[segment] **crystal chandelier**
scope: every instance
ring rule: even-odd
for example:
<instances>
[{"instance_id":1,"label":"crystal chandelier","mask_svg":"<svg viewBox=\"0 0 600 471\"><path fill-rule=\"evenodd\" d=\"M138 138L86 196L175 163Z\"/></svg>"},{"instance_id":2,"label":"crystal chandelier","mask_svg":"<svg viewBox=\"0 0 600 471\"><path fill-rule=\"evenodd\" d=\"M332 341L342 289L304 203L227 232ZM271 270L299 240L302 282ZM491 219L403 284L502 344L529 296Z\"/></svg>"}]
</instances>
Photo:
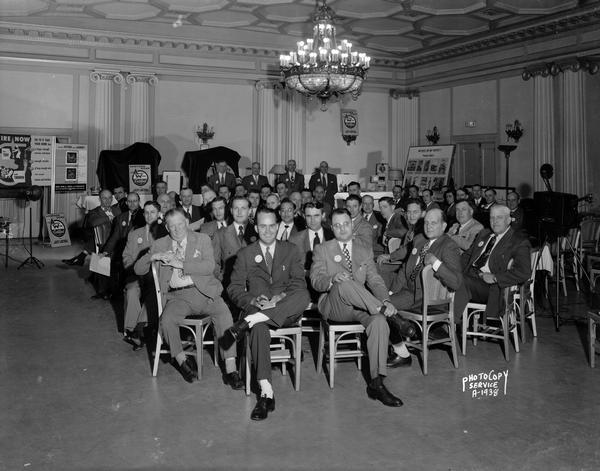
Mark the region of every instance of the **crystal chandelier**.
<instances>
[{"instance_id":1,"label":"crystal chandelier","mask_svg":"<svg viewBox=\"0 0 600 471\"><path fill-rule=\"evenodd\" d=\"M297 43L297 51L292 51L287 55L280 55L280 67L283 78L287 87L297 91L308 97L317 96L321 102L321 110L327 110L327 101L332 97L338 98L342 95L350 94L355 101L360 94L362 85L370 65L370 57L365 54L352 50L352 43L343 39L340 44L336 43L335 27L333 23L334 11L323 1L322 5L317 4L313 20L313 37Z\"/></svg>"}]
</instances>

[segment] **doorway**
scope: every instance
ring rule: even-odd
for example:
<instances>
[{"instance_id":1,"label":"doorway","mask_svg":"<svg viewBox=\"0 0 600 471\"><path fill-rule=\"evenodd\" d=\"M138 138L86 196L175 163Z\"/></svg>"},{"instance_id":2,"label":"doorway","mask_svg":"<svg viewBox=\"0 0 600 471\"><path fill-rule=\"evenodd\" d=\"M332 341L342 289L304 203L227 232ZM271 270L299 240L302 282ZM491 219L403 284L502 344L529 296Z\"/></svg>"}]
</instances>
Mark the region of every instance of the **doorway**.
<instances>
[{"instance_id":1,"label":"doorway","mask_svg":"<svg viewBox=\"0 0 600 471\"><path fill-rule=\"evenodd\" d=\"M497 186L502 184L501 179L500 160L497 149L497 140L495 135L482 135L478 136L454 136L453 140L456 144L453 168L451 173L456 187L478 183L484 186Z\"/></svg>"}]
</instances>

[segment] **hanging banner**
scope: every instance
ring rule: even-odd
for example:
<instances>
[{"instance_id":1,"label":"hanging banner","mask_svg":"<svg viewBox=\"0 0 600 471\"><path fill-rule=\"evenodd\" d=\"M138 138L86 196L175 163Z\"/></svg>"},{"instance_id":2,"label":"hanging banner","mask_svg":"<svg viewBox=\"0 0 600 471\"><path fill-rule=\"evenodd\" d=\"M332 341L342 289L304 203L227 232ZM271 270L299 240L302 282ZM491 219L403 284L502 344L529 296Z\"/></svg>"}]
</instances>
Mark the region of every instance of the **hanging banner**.
<instances>
[{"instance_id":1,"label":"hanging banner","mask_svg":"<svg viewBox=\"0 0 600 471\"><path fill-rule=\"evenodd\" d=\"M55 149L55 191L63 193L71 191L82 192L86 192L87 182L87 145L79 144L56 144Z\"/></svg>"},{"instance_id":2,"label":"hanging banner","mask_svg":"<svg viewBox=\"0 0 600 471\"><path fill-rule=\"evenodd\" d=\"M63 214L49 214L45 216L47 229L49 234L51 247L57 247L70 246L71 244L69 233L67 229L66 220Z\"/></svg>"},{"instance_id":3,"label":"hanging banner","mask_svg":"<svg viewBox=\"0 0 600 471\"><path fill-rule=\"evenodd\" d=\"M147 165L129 165L129 192L135 192L141 195L150 195L152 192L151 183L151 165Z\"/></svg>"},{"instance_id":4,"label":"hanging banner","mask_svg":"<svg viewBox=\"0 0 600 471\"><path fill-rule=\"evenodd\" d=\"M347 145L351 144L349 143L355 141L358 136L358 114L356 110L346 109L341 109L341 126L342 136Z\"/></svg>"},{"instance_id":5,"label":"hanging banner","mask_svg":"<svg viewBox=\"0 0 600 471\"><path fill-rule=\"evenodd\" d=\"M4 134L0 136L0 189L13 189L31 186L31 135Z\"/></svg>"},{"instance_id":6,"label":"hanging banner","mask_svg":"<svg viewBox=\"0 0 600 471\"><path fill-rule=\"evenodd\" d=\"M54 149L55 137L51 136L31 136L31 185L47 186L51 186L52 182L52 174L54 167Z\"/></svg>"},{"instance_id":7,"label":"hanging banner","mask_svg":"<svg viewBox=\"0 0 600 471\"><path fill-rule=\"evenodd\" d=\"M426 189L438 190L448 183L448 177L451 165L455 147L454 145L443 145L439 146L415 146L409 148L404 175L404 187L415 185L421 190Z\"/></svg>"}]
</instances>

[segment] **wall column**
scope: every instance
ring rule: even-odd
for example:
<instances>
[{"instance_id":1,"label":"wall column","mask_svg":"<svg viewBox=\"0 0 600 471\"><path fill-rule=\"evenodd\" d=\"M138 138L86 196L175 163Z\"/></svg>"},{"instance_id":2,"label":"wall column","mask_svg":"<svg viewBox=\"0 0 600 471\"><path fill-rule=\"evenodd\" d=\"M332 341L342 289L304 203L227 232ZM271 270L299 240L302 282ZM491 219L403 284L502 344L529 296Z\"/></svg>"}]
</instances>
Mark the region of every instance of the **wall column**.
<instances>
[{"instance_id":1,"label":"wall column","mask_svg":"<svg viewBox=\"0 0 600 471\"><path fill-rule=\"evenodd\" d=\"M545 191L546 187L540 175L539 170L542 165L546 163L556 166L555 155L555 135L554 102L553 81L552 77L545 77L538 75L534 77L534 108L533 131L533 174L534 178L533 191Z\"/></svg>"},{"instance_id":2,"label":"wall column","mask_svg":"<svg viewBox=\"0 0 600 471\"><path fill-rule=\"evenodd\" d=\"M562 120L561 124L563 137L561 153L562 157L562 165L561 176L562 184L561 191L582 196L587 192L587 155L585 120L585 110L584 93L583 72L567 70L561 75L562 113Z\"/></svg>"},{"instance_id":3,"label":"wall column","mask_svg":"<svg viewBox=\"0 0 600 471\"><path fill-rule=\"evenodd\" d=\"M274 179L273 175L268 175L269 171L274 164L283 162L283 158L281 154L283 150L282 129L283 117L282 94L282 87L278 82L272 81L257 81L255 86L258 93L257 120L257 139L256 160L261 163L263 173L269 177L270 183L273 183Z\"/></svg>"},{"instance_id":4,"label":"wall column","mask_svg":"<svg viewBox=\"0 0 600 471\"><path fill-rule=\"evenodd\" d=\"M295 91L287 89L283 92L285 99L285 132L284 147L280 161L285 162L291 159L296 160L297 168L302 170L302 172L307 173L306 150L306 108L304 102L306 97Z\"/></svg>"},{"instance_id":5,"label":"wall column","mask_svg":"<svg viewBox=\"0 0 600 471\"><path fill-rule=\"evenodd\" d=\"M418 145L419 109L419 99L417 91L410 91L390 90L391 110L391 142L390 165L394 168L404 170L408 147Z\"/></svg>"},{"instance_id":6,"label":"wall column","mask_svg":"<svg viewBox=\"0 0 600 471\"><path fill-rule=\"evenodd\" d=\"M157 76L150 74L146 74L130 73L126 79L127 83L131 85L131 118L130 143L141 142L149 143L151 139L150 124L150 86L156 85L158 81Z\"/></svg>"}]
</instances>

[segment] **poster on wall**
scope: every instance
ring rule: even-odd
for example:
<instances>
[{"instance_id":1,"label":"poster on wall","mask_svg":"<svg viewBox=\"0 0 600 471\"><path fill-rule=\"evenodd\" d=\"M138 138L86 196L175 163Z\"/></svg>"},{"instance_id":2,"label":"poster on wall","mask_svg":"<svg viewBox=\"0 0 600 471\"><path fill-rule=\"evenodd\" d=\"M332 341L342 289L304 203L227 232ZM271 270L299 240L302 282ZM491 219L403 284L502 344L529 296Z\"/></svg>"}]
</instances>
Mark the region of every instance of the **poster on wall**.
<instances>
[{"instance_id":1,"label":"poster on wall","mask_svg":"<svg viewBox=\"0 0 600 471\"><path fill-rule=\"evenodd\" d=\"M443 145L441 146L414 146L409 148L406 163L403 186L416 185L420 191L427 188L434 190L439 190L442 186L447 185L449 173L455 148L455 145Z\"/></svg>"},{"instance_id":2,"label":"poster on wall","mask_svg":"<svg viewBox=\"0 0 600 471\"><path fill-rule=\"evenodd\" d=\"M87 145L79 144L57 144L55 148L55 190L60 193L73 192L85 192L87 187Z\"/></svg>"},{"instance_id":3,"label":"poster on wall","mask_svg":"<svg viewBox=\"0 0 600 471\"><path fill-rule=\"evenodd\" d=\"M46 224L50 240L51 247L57 247L70 246L71 244L69 233L67 227L65 216L62 214L49 214L45 216Z\"/></svg>"},{"instance_id":4,"label":"poster on wall","mask_svg":"<svg viewBox=\"0 0 600 471\"><path fill-rule=\"evenodd\" d=\"M12 189L23 188L31 185L31 136L27 135L4 134L0 136L0 189Z\"/></svg>"},{"instance_id":5,"label":"poster on wall","mask_svg":"<svg viewBox=\"0 0 600 471\"><path fill-rule=\"evenodd\" d=\"M150 195L152 191L151 184L152 186L151 177L151 165L129 165L129 191L138 193L140 195Z\"/></svg>"},{"instance_id":6,"label":"poster on wall","mask_svg":"<svg viewBox=\"0 0 600 471\"><path fill-rule=\"evenodd\" d=\"M54 150L55 136L31 136L31 185L48 186L52 186L52 174L54 166Z\"/></svg>"}]
</instances>

